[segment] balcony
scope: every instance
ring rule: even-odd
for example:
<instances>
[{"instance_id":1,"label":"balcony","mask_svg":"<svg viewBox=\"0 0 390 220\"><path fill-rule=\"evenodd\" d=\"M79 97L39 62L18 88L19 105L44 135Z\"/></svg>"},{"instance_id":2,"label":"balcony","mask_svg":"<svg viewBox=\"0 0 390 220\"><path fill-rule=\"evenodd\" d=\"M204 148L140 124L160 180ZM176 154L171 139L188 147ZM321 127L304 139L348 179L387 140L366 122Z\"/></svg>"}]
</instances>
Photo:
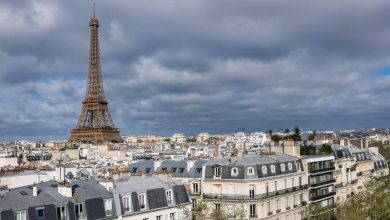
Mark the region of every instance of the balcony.
<instances>
[{"instance_id":1,"label":"balcony","mask_svg":"<svg viewBox=\"0 0 390 220\"><path fill-rule=\"evenodd\" d=\"M352 179L351 184L354 185L358 183L358 180L356 179L354 180L353 181Z\"/></svg>"},{"instance_id":2,"label":"balcony","mask_svg":"<svg viewBox=\"0 0 390 220\"><path fill-rule=\"evenodd\" d=\"M327 193L326 193L322 195L310 195L310 200L313 201L314 201L328 197L333 196L337 193L335 192L329 192Z\"/></svg>"},{"instance_id":3,"label":"balcony","mask_svg":"<svg viewBox=\"0 0 390 220\"><path fill-rule=\"evenodd\" d=\"M276 212L276 213L280 213L281 211L281 209L277 209Z\"/></svg>"},{"instance_id":4,"label":"balcony","mask_svg":"<svg viewBox=\"0 0 390 220\"><path fill-rule=\"evenodd\" d=\"M361 171L357 173L357 176L362 176L363 174L363 172Z\"/></svg>"},{"instance_id":5,"label":"balcony","mask_svg":"<svg viewBox=\"0 0 390 220\"><path fill-rule=\"evenodd\" d=\"M303 186L294 187L276 191L270 192L269 193L257 194L240 195L232 194L203 194L203 199L209 199L228 200L255 200L269 198L280 195L286 194L292 192L303 190L308 188L308 185L301 185Z\"/></svg>"},{"instance_id":6,"label":"balcony","mask_svg":"<svg viewBox=\"0 0 390 220\"><path fill-rule=\"evenodd\" d=\"M273 214L272 210L271 212L268 212L268 216L272 215Z\"/></svg>"},{"instance_id":7,"label":"balcony","mask_svg":"<svg viewBox=\"0 0 390 220\"><path fill-rule=\"evenodd\" d=\"M192 196L200 196L201 195L200 191L195 191L193 190L189 192L189 195Z\"/></svg>"},{"instance_id":8,"label":"balcony","mask_svg":"<svg viewBox=\"0 0 390 220\"><path fill-rule=\"evenodd\" d=\"M286 210L290 210L290 209L289 205L287 208L286 206Z\"/></svg>"},{"instance_id":9,"label":"balcony","mask_svg":"<svg viewBox=\"0 0 390 220\"><path fill-rule=\"evenodd\" d=\"M336 180L334 179L330 179L332 180L323 181L325 182L312 183L311 182L310 187L314 187L328 184L336 182Z\"/></svg>"},{"instance_id":10,"label":"balcony","mask_svg":"<svg viewBox=\"0 0 390 220\"><path fill-rule=\"evenodd\" d=\"M335 184L335 188L339 188L344 186L344 184L342 183L337 183L339 184Z\"/></svg>"},{"instance_id":11,"label":"balcony","mask_svg":"<svg viewBox=\"0 0 390 220\"><path fill-rule=\"evenodd\" d=\"M258 215L256 214L250 214L249 217L250 219L253 218L257 219Z\"/></svg>"},{"instance_id":12,"label":"balcony","mask_svg":"<svg viewBox=\"0 0 390 220\"><path fill-rule=\"evenodd\" d=\"M311 172L308 172L312 174L317 173L330 171L334 171L335 167L330 167L326 168L317 168L319 169L311 168L308 170Z\"/></svg>"},{"instance_id":13,"label":"balcony","mask_svg":"<svg viewBox=\"0 0 390 220\"><path fill-rule=\"evenodd\" d=\"M302 201L301 204L301 206L306 206L307 204L307 202L306 201Z\"/></svg>"}]
</instances>

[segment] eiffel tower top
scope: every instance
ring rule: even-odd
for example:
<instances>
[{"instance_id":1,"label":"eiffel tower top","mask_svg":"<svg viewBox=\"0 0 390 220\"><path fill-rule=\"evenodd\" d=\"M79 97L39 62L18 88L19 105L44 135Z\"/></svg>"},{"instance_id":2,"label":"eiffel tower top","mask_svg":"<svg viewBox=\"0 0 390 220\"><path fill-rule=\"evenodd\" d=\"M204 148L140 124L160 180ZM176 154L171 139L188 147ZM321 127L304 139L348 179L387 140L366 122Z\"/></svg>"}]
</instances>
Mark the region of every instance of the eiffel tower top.
<instances>
[{"instance_id":1,"label":"eiffel tower top","mask_svg":"<svg viewBox=\"0 0 390 220\"><path fill-rule=\"evenodd\" d=\"M93 102L107 103L104 92L101 69L100 57L99 44L99 36L98 34L99 22L95 14L95 7L94 5L93 14L89 24L91 30L90 37L89 65L89 71L88 75L87 88L83 104L84 103L95 103Z\"/></svg>"}]
</instances>

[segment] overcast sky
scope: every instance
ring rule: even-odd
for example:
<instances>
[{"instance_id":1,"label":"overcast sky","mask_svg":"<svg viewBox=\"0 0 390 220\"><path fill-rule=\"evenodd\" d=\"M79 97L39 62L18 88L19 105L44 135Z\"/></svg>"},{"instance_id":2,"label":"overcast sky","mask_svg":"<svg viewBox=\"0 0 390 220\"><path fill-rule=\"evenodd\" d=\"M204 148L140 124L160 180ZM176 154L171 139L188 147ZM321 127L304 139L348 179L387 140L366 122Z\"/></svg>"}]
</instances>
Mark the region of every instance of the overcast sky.
<instances>
[{"instance_id":1,"label":"overcast sky","mask_svg":"<svg viewBox=\"0 0 390 220\"><path fill-rule=\"evenodd\" d=\"M96 0L96 13L100 23L101 62L105 90L112 116L122 135L155 133L167 135L177 132L193 135L203 131L218 133L286 128L298 125L307 130L358 129L377 127L390 128L390 0L369 0L285 1L189 0L105 0ZM76 125L85 91L88 66L89 32L89 20L92 14L92 1L34 0L0 0L0 140L50 138L67 138L71 129Z\"/></svg>"}]
</instances>

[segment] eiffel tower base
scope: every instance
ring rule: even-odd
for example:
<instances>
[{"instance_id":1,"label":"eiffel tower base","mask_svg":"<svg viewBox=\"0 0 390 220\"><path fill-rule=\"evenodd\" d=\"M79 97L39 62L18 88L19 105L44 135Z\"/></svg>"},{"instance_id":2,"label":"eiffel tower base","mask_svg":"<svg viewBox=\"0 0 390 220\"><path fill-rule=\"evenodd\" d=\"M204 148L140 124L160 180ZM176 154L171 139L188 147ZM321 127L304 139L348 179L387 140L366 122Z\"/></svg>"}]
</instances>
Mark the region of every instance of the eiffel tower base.
<instances>
[{"instance_id":1,"label":"eiffel tower base","mask_svg":"<svg viewBox=\"0 0 390 220\"><path fill-rule=\"evenodd\" d=\"M101 144L110 142L117 143L121 143L122 141L120 134L118 129L85 129L81 130L77 129L73 129L70 136L70 141L73 142L81 142L86 143Z\"/></svg>"}]
</instances>

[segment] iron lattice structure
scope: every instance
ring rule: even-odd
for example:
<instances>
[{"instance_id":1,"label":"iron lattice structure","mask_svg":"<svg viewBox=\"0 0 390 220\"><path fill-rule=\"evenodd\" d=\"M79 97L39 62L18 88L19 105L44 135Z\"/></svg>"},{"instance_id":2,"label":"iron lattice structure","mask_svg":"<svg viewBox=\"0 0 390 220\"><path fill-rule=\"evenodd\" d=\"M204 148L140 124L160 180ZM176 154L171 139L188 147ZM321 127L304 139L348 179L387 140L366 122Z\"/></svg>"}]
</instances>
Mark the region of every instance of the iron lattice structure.
<instances>
[{"instance_id":1,"label":"iron lattice structure","mask_svg":"<svg viewBox=\"0 0 390 220\"><path fill-rule=\"evenodd\" d=\"M94 13L89 24L91 31L90 40L89 63L89 70L87 83L87 87L83 104L76 128L73 129L70 136L70 141L75 142L88 142L97 144L105 142L122 142L119 132L119 129L115 127L110 113L108 108L108 104L104 92L101 69L99 46L99 37L98 33L99 23Z\"/></svg>"}]
</instances>

